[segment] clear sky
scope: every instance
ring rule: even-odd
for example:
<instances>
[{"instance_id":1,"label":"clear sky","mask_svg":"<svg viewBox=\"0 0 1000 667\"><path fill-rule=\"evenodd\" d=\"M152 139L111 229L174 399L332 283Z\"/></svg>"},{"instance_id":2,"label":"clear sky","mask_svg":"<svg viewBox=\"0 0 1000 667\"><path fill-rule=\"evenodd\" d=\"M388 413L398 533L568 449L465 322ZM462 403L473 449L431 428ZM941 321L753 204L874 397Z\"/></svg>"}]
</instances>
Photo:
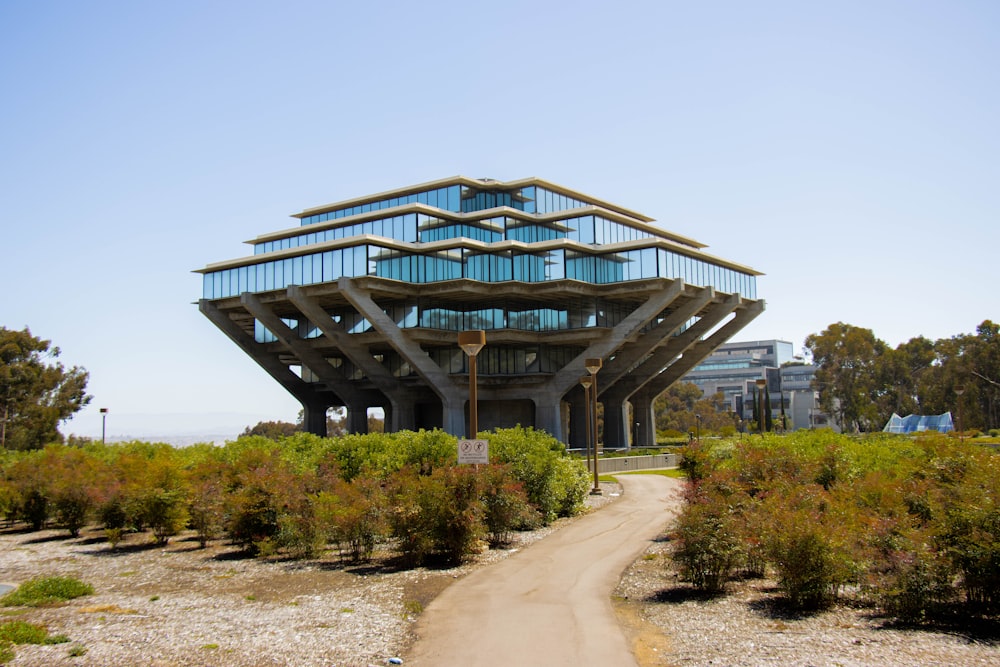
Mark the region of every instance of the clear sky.
<instances>
[{"instance_id":1,"label":"clear sky","mask_svg":"<svg viewBox=\"0 0 1000 667\"><path fill-rule=\"evenodd\" d=\"M299 405L197 311L201 276L190 272L212 262L251 254L243 240L295 224L288 215L321 204L458 174L506 180L535 175L649 215L661 226L708 244L707 252L762 270L757 287L768 308L739 338L789 340L798 352L806 336L838 321L869 328L892 346L921 334L934 339L972 332L983 319L1000 319L997 261L1000 235L1000 3L988 1L696 2L441 2L173 1L169 2L0 0L0 215L2 219L0 326L30 329L62 348L61 362L87 368L94 402L62 431L100 437L99 407L108 407L108 435L238 431L263 419L295 420Z\"/></svg>"}]
</instances>

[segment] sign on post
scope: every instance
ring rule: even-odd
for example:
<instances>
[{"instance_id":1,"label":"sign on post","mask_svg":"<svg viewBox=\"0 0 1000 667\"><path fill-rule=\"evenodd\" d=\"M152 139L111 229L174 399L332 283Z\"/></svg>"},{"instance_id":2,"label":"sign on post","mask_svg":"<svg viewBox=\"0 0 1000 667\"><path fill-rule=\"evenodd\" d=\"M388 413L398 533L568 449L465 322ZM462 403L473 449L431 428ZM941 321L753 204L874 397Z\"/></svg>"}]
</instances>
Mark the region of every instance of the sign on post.
<instances>
[{"instance_id":1,"label":"sign on post","mask_svg":"<svg viewBox=\"0 0 1000 667\"><path fill-rule=\"evenodd\" d=\"M458 442L458 464L489 464L488 445L488 441L483 439L460 439Z\"/></svg>"}]
</instances>

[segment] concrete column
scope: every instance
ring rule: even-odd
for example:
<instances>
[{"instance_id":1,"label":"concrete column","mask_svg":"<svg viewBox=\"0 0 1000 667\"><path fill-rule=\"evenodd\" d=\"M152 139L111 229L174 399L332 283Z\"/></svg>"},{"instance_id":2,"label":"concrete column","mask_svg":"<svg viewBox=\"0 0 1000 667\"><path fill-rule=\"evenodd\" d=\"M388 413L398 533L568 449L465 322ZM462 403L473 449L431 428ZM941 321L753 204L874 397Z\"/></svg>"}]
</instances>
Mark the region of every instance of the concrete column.
<instances>
[{"instance_id":1,"label":"concrete column","mask_svg":"<svg viewBox=\"0 0 1000 667\"><path fill-rule=\"evenodd\" d=\"M547 394L540 397L535 400L535 428L541 430L545 431L561 442L565 442L563 430L563 423L561 411L561 397L554 397Z\"/></svg>"},{"instance_id":2,"label":"concrete column","mask_svg":"<svg viewBox=\"0 0 1000 667\"><path fill-rule=\"evenodd\" d=\"M465 404L467 400L463 401L457 400L448 400L442 396L442 411L443 429L448 433L461 438L466 432Z\"/></svg>"},{"instance_id":3,"label":"concrete column","mask_svg":"<svg viewBox=\"0 0 1000 667\"><path fill-rule=\"evenodd\" d=\"M416 404L412 397L396 395L390 398L389 405L384 407L387 430L393 432L403 430L416 430Z\"/></svg>"},{"instance_id":4,"label":"concrete column","mask_svg":"<svg viewBox=\"0 0 1000 667\"><path fill-rule=\"evenodd\" d=\"M579 387L578 389L570 392L567 396L570 406L570 421L568 437L570 447L585 450L587 446L587 424L588 408L585 396L585 392Z\"/></svg>"},{"instance_id":5,"label":"concrete column","mask_svg":"<svg viewBox=\"0 0 1000 667\"><path fill-rule=\"evenodd\" d=\"M349 433L356 433L363 434L368 433L367 405L360 403L348 403L347 408L347 429Z\"/></svg>"},{"instance_id":6,"label":"concrete column","mask_svg":"<svg viewBox=\"0 0 1000 667\"><path fill-rule=\"evenodd\" d=\"M303 409L303 426L305 431L322 437L327 437L327 411L330 406L323 402L312 398L301 402Z\"/></svg>"},{"instance_id":7,"label":"concrete column","mask_svg":"<svg viewBox=\"0 0 1000 667\"><path fill-rule=\"evenodd\" d=\"M608 395L599 396L599 401L604 404L603 421L603 438L602 442L604 447L615 449L627 448L629 444L629 434L630 422L628 416L628 406L624 398L613 397Z\"/></svg>"},{"instance_id":8,"label":"concrete column","mask_svg":"<svg viewBox=\"0 0 1000 667\"><path fill-rule=\"evenodd\" d=\"M633 442L633 446L652 446L656 445L655 419L653 407L654 397L645 393L636 393L629 399L633 407L633 421L639 424L638 429L637 440Z\"/></svg>"}]
</instances>

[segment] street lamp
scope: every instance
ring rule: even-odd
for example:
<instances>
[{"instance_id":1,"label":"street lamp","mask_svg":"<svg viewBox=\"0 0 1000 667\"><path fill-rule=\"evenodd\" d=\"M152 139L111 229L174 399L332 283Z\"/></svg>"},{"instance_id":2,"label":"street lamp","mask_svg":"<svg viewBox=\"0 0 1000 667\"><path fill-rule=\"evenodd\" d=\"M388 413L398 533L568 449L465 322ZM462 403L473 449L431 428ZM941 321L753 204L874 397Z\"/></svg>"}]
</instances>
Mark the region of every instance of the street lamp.
<instances>
[{"instance_id":1,"label":"street lamp","mask_svg":"<svg viewBox=\"0 0 1000 667\"><path fill-rule=\"evenodd\" d=\"M592 409L592 424L594 461L593 471L594 485L591 491L591 495L601 495L599 483L598 466L599 440L597 422L597 397L598 393L597 374L603 364L602 359L598 358L587 358L585 361L585 367L592 377L591 401Z\"/></svg>"},{"instance_id":2,"label":"street lamp","mask_svg":"<svg viewBox=\"0 0 1000 667\"><path fill-rule=\"evenodd\" d=\"M585 405L586 427L585 431L586 435L585 445L588 467L591 465L591 444L592 440L591 431L591 406L590 389L593 383L593 376L589 375L585 375L580 378L580 383L584 389ZM593 461L593 465L596 470L596 455Z\"/></svg>"},{"instance_id":3,"label":"street lamp","mask_svg":"<svg viewBox=\"0 0 1000 667\"><path fill-rule=\"evenodd\" d=\"M696 414L696 439L700 444L700 432L701 416L700 414Z\"/></svg>"},{"instance_id":4,"label":"street lamp","mask_svg":"<svg viewBox=\"0 0 1000 667\"><path fill-rule=\"evenodd\" d=\"M765 412L765 404L764 389L767 383L766 379L757 379L755 382L758 390L759 410L759 431L763 438L764 426L766 421Z\"/></svg>"},{"instance_id":5,"label":"street lamp","mask_svg":"<svg viewBox=\"0 0 1000 667\"><path fill-rule=\"evenodd\" d=\"M108 408L100 408L100 412L102 417L102 444L106 444L106 417L108 412Z\"/></svg>"},{"instance_id":6,"label":"street lamp","mask_svg":"<svg viewBox=\"0 0 1000 667\"><path fill-rule=\"evenodd\" d=\"M476 438L478 433L477 386L476 361L478 354L486 343L485 331L479 330L458 332L458 345L469 358L469 411L470 415L469 422L469 438Z\"/></svg>"},{"instance_id":7,"label":"street lamp","mask_svg":"<svg viewBox=\"0 0 1000 667\"><path fill-rule=\"evenodd\" d=\"M960 442L964 443L964 433L962 415L962 402L961 398L965 390L965 385L958 385L954 387L954 391L957 396L958 426Z\"/></svg>"}]
</instances>

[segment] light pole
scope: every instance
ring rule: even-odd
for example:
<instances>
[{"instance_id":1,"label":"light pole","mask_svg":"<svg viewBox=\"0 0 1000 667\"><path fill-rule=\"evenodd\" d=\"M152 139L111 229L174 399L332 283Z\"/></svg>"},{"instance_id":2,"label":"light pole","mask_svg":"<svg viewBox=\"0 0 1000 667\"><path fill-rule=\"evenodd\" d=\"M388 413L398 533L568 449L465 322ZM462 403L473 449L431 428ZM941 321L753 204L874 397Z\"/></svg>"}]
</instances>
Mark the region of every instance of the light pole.
<instances>
[{"instance_id":1,"label":"light pole","mask_svg":"<svg viewBox=\"0 0 1000 667\"><path fill-rule=\"evenodd\" d=\"M759 432L763 438L764 426L766 422L765 411L765 402L764 389L767 383L766 379L758 379L755 381L758 391L760 409L759 410Z\"/></svg>"},{"instance_id":2,"label":"light pole","mask_svg":"<svg viewBox=\"0 0 1000 667\"><path fill-rule=\"evenodd\" d=\"M591 431L591 406L590 389L593 383L593 377L590 375L585 375L580 378L580 383L583 387L585 396L586 436L585 444L588 467L591 465L591 444L592 440ZM593 461L594 468L596 469L596 456Z\"/></svg>"},{"instance_id":3,"label":"light pole","mask_svg":"<svg viewBox=\"0 0 1000 667\"><path fill-rule=\"evenodd\" d=\"M106 444L106 417L108 412L108 408L100 408L100 412L102 417L102 444Z\"/></svg>"},{"instance_id":4,"label":"light pole","mask_svg":"<svg viewBox=\"0 0 1000 667\"><path fill-rule=\"evenodd\" d=\"M965 390L965 385L958 385L954 387L954 391L957 397L958 426L960 442L964 443L964 433L962 415L962 396Z\"/></svg>"},{"instance_id":5,"label":"light pole","mask_svg":"<svg viewBox=\"0 0 1000 667\"><path fill-rule=\"evenodd\" d=\"M469 359L469 438L476 439L478 432L477 385L476 361L478 354L486 343L485 331L479 330L458 332L458 345L465 352Z\"/></svg>"},{"instance_id":6,"label":"light pole","mask_svg":"<svg viewBox=\"0 0 1000 667\"><path fill-rule=\"evenodd\" d=\"M592 377L591 399L592 413L593 453L593 471L594 485L591 491L591 495L601 495L598 470L599 440L597 424L597 397L598 393L597 374L603 364L602 359L598 358L587 358L585 361L585 367Z\"/></svg>"},{"instance_id":7,"label":"light pole","mask_svg":"<svg viewBox=\"0 0 1000 667\"><path fill-rule=\"evenodd\" d=\"M699 444L700 442L700 433L701 415L696 413L696 439Z\"/></svg>"}]
</instances>

